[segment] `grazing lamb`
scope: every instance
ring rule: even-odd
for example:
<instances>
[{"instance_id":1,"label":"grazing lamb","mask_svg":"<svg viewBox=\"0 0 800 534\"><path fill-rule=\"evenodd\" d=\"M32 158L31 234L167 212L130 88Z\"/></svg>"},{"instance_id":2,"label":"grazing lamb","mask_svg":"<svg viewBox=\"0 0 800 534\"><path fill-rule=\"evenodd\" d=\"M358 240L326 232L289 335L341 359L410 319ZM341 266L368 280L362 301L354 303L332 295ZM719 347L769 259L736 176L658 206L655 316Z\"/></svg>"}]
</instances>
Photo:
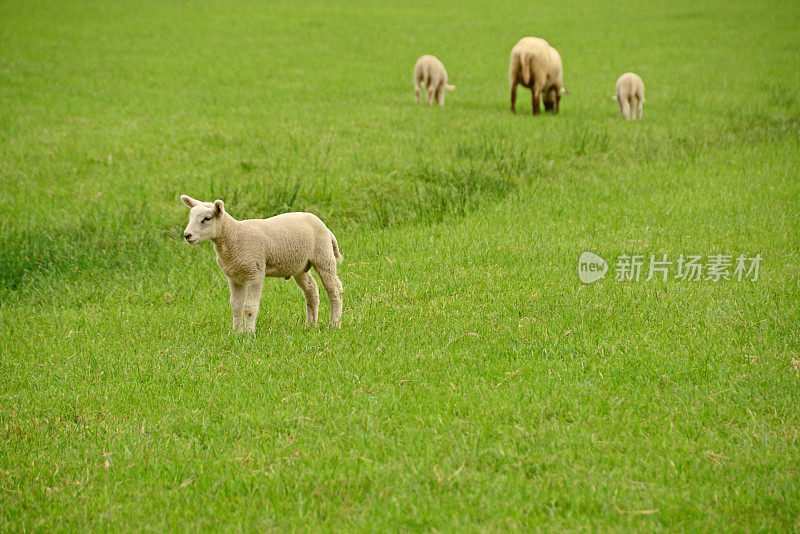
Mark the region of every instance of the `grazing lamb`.
<instances>
[{"instance_id":1,"label":"grazing lamb","mask_svg":"<svg viewBox=\"0 0 800 534\"><path fill-rule=\"evenodd\" d=\"M517 84L532 90L532 111L535 116L540 112L539 102L540 96L546 110L558 114L561 95L567 92L563 86L563 72L561 55L546 40L534 37L524 37L514 47L511 51L509 73L511 104L510 110L515 113L516 94Z\"/></svg>"},{"instance_id":2,"label":"grazing lamb","mask_svg":"<svg viewBox=\"0 0 800 534\"><path fill-rule=\"evenodd\" d=\"M455 90L455 85L451 85L447 83L448 77L446 70L443 64L439 59L432 55L423 55L416 62L414 69L414 89L417 106L420 102L420 84L424 85L427 93L427 104L430 108L434 97L440 106L444 106L445 90Z\"/></svg>"},{"instance_id":3,"label":"grazing lamb","mask_svg":"<svg viewBox=\"0 0 800 534\"><path fill-rule=\"evenodd\" d=\"M618 104L620 113L628 120L636 120L642 118L642 108L644 101L644 85L640 77L633 73L625 73L616 81L616 95L614 98Z\"/></svg>"},{"instance_id":4,"label":"grazing lamb","mask_svg":"<svg viewBox=\"0 0 800 534\"><path fill-rule=\"evenodd\" d=\"M292 277L303 292L307 307L307 324L311 326L317 323L319 296L316 282L309 271L313 266L321 279L329 298L331 308L330 325L338 326L341 317L343 300L343 287L337 275L337 263L343 261L336 238L320 219L311 213L298 212L281 214L267 219L236 220L225 211L223 200L204 203L182 194L181 201L190 207L189 222L184 232L184 239L191 245L208 239L213 242L217 257L217 263L228 278L234 331L254 332L265 277Z\"/></svg>"}]
</instances>

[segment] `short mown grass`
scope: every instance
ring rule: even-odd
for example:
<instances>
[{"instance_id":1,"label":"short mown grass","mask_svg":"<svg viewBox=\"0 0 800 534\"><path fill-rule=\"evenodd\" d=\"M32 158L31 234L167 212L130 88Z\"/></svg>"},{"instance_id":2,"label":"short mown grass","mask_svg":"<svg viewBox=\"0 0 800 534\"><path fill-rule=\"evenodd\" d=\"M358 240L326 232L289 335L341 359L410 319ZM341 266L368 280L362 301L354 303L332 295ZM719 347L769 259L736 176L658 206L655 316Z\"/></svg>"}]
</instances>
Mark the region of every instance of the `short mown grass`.
<instances>
[{"instance_id":1,"label":"short mown grass","mask_svg":"<svg viewBox=\"0 0 800 534\"><path fill-rule=\"evenodd\" d=\"M7 530L689 530L800 530L800 277L800 182L800 67L797 5L706 1L669 4L468 2L419 3L81 2L7 2L0 5L0 356L0 529ZM180 241L187 210L177 199L182 192L204 199L222 198L236 218L262 217L293 210L313 210L336 232L344 257L345 306L342 329L305 329L302 295L292 282L267 280L256 336L240 337L229 332L228 289L210 246L189 247ZM763 255L758 281L618 282L613 275L587 286L578 280L578 257L587 249L611 260L623 254ZM531 118L525 92L517 116L508 112L506 73L509 50L520 36L545 36L564 56L567 95L560 115ZM458 88L441 110L414 107L410 68L423 52L440 56ZM638 72L648 88L642 123L622 122L611 99L617 75Z\"/></svg>"}]
</instances>

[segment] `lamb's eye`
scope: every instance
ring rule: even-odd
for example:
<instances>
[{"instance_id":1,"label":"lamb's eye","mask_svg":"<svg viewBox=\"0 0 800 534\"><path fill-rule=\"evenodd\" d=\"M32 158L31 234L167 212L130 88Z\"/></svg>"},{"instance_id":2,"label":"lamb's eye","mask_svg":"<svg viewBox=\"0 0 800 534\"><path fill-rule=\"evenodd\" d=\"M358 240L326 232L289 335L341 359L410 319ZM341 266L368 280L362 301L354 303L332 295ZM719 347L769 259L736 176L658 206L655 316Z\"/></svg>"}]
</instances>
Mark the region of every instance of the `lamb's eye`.
<instances>
[{"instance_id":1,"label":"lamb's eye","mask_svg":"<svg viewBox=\"0 0 800 534\"><path fill-rule=\"evenodd\" d=\"M206 217L202 219L202 223L205 223L211 220L211 217Z\"/></svg>"}]
</instances>

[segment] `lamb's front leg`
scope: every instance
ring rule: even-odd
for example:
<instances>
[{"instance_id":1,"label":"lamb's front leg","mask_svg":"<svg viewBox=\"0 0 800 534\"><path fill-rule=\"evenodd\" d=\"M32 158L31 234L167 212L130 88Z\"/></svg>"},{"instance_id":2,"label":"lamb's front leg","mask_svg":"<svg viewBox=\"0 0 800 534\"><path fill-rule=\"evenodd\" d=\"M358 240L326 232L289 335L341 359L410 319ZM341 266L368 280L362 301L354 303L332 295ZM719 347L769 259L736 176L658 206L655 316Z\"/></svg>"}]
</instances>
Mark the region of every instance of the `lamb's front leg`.
<instances>
[{"instance_id":1,"label":"lamb's front leg","mask_svg":"<svg viewBox=\"0 0 800 534\"><path fill-rule=\"evenodd\" d=\"M243 311L244 332L255 332L256 321L258 315L264 280L260 275L257 279L247 282L246 286L247 292L244 303Z\"/></svg>"},{"instance_id":2,"label":"lamb's front leg","mask_svg":"<svg viewBox=\"0 0 800 534\"><path fill-rule=\"evenodd\" d=\"M246 294L246 288L245 284L236 282L230 278L228 280L230 288L230 299L233 321L233 330L238 333L242 332L243 307Z\"/></svg>"},{"instance_id":3,"label":"lamb's front leg","mask_svg":"<svg viewBox=\"0 0 800 534\"><path fill-rule=\"evenodd\" d=\"M531 87L532 101L532 114L537 116L540 112L540 91L533 86Z\"/></svg>"}]
</instances>

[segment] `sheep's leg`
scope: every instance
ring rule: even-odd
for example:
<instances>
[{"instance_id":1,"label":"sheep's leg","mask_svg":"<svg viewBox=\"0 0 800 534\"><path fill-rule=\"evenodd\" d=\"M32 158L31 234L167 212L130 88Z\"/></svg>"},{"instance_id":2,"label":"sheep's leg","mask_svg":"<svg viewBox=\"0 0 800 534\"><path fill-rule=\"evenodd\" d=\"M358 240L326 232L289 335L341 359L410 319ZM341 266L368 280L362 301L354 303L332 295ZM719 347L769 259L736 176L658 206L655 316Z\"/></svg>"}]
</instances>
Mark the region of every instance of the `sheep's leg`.
<instances>
[{"instance_id":1,"label":"sheep's leg","mask_svg":"<svg viewBox=\"0 0 800 534\"><path fill-rule=\"evenodd\" d=\"M638 97L637 101L636 116L637 120L641 119L642 118L643 108L643 99Z\"/></svg>"},{"instance_id":2,"label":"sheep's leg","mask_svg":"<svg viewBox=\"0 0 800 534\"><path fill-rule=\"evenodd\" d=\"M439 106L444 106L445 94L445 89L444 84L442 84L437 88L436 93L436 99Z\"/></svg>"},{"instance_id":3,"label":"sheep's leg","mask_svg":"<svg viewBox=\"0 0 800 534\"><path fill-rule=\"evenodd\" d=\"M554 87L550 89L550 94L549 98L550 104L550 111L554 114L558 114L559 109L559 105L560 95L559 90Z\"/></svg>"},{"instance_id":4,"label":"sheep's leg","mask_svg":"<svg viewBox=\"0 0 800 534\"><path fill-rule=\"evenodd\" d=\"M419 105L420 103L420 88L419 84L415 84L415 97L416 105Z\"/></svg>"},{"instance_id":5,"label":"sheep's leg","mask_svg":"<svg viewBox=\"0 0 800 534\"><path fill-rule=\"evenodd\" d=\"M342 313L343 299L343 289L342 284L336 273L335 263L332 267L321 268L315 265L316 270L319 274L329 299L331 310L330 321L330 326L339 326Z\"/></svg>"},{"instance_id":6,"label":"sheep's leg","mask_svg":"<svg viewBox=\"0 0 800 534\"><path fill-rule=\"evenodd\" d=\"M516 113L515 106L517 94L517 86L518 84L516 80L511 83L510 94L510 102L511 100L510 109L512 113Z\"/></svg>"},{"instance_id":7,"label":"sheep's leg","mask_svg":"<svg viewBox=\"0 0 800 534\"><path fill-rule=\"evenodd\" d=\"M553 111L555 103L554 95L555 93L553 89L550 89L542 93L542 102L544 106L544 111Z\"/></svg>"},{"instance_id":8,"label":"sheep's leg","mask_svg":"<svg viewBox=\"0 0 800 534\"><path fill-rule=\"evenodd\" d=\"M238 283L229 278L228 280L230 288L230 303L232 311L233 323L233 330L239 334L242 330L242 320L243 308L246 292L246 287L244 284Z\"/></svg>"},{"instance_id":9,"label":"sheep's leg","mask_svg":"<svg viewBox=\"0 0 800 534\"><path fill-rule=\"evenodd\" d=\"M623 115L627 120L631 120L631 108L629 100L626 96L622 102L621 106L621 110Z\"/></svg>"},{"instance_id":10,"label":"sheep's leg","mask_svg":"<svg viewBox=\"0 0 800 534\"><path fill-rule=\"evenodd\" d=\"M432 89L427 89L427 103L428 107L431 107L434 94L434 90Z\"/></svg>"},{"instance_id":11,"label":"sheep's leg","mask_svg":"<svg viewBox=\"0 0 800 534\"><path fill-rule=\"evenodd\" d=\"M294 280L303 292L307 308L307 326L315 326L317 323L319 303L319 295L317 285L312 275L308 272L304 272L294 276Z\"/></svg>"},{"instance_id":12,"label":"sheep's leg","mask_svg":"<svg viewBox=\"0 0 800 534\"><path fill-rule=\"evenodd\" d=\"M532 100L532 114L537 116L540 112L540 91L534 87L531 88Z\"/></svg>"},{"instance_id":13,"label":"sheep's leg","mask_svg":"<svg viewBox=\"0 0 800 534\"><path fill-rule=\"evenodd\" d=\"M244 332L254 332L259 309L264 280L259 277L258 279L247 282L247 292L244 303L243 311Z\"/></svg>"}]
</instances>

